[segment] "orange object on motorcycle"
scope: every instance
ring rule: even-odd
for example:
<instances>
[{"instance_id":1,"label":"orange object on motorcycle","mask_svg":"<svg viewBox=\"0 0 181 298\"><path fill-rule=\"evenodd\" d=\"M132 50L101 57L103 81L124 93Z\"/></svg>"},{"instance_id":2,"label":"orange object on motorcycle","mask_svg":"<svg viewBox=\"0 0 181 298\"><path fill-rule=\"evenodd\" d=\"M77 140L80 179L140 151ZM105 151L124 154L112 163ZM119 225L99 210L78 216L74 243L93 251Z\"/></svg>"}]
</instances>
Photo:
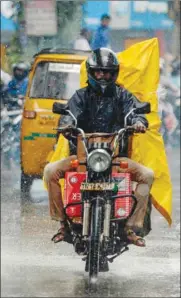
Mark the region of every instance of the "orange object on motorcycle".
<instances>
[{"instance_id":1,"label":"orange object on motorcycle","mask_svg":"<svg viewBox=\"0 0 181 298\"><path fill-rule=\"evenodd\" d=\"M65 177L64 196L64 206L74 203L79 203L80 201L80 205L74 205L67 207L66 212L67 215L75 221L75 220L81 222L82 208L81 199L82 197L81 196L80 187L82 182L86 180L86 172L82 173L72 172L66 172Z\"/></svg>"},{"instance_id":2,"label":"orange object on motorcycle","mask_svg":"<svg viewBox=\"0 0 181 298\"><path fill-rule=\"evenodd\" d=\"M74 206L70 206L66 209L66 213L68 216L69 217L73 219L76 218L78 221L78 218L80 223L81 221L82 207L81 203L80 205Z\"/></svg>"},{"instance_id":3,"label":"orange object on motorcycle","mask_svg":"<svg viewBox=\"0 0 181 298\"><path fill-rule=\"evenodd\" d=\"M77 168L79 166L79 162L76 158L76 160L72 160L70 163L71 167L73 168Z\"/></svg>"},{"instance_id":4,"label":"orange object on motorcycle","mask_svg":"<svg viewBox=\"0 0 181 298\"><path fill-rule=\"evenodd\" d=\"M124 169L128 168L128 162L124 161L121 161L120 164L120 168Z\"/></svg>"}]
</instances>

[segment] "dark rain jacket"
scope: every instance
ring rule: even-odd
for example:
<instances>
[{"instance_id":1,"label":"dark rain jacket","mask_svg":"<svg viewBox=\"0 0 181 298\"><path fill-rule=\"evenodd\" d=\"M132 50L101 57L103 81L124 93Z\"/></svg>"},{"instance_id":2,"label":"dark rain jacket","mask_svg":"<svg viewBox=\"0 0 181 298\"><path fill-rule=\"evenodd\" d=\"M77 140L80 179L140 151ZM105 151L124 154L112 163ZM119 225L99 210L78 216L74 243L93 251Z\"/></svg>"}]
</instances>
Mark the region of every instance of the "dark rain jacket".
<instances>
[{"instance_id":1,"label":"dark rain jacket","mask_svg":"<svg viewBox=\"0 0 181 298\"><path fill-rule=\"evenodd\" d=\"M114 85L108 91L103 94L99 94L92 88L90 86L77 90L67 104L67 108L73 113L76 118L78 122L78 127L82 128L86 133L92 133L96 132L109 133L117 131L124 127L124 118L129 111L134 107L136 107L141 102L127 90L119 86ZM137 121L141 121L148 128L148 122L144 115L130 115L127 125L134 125ZM72 118L69 116L62 116L59 122L60 127L61 126L73 123L72 122Z\"/></svg>"}]
</instances>

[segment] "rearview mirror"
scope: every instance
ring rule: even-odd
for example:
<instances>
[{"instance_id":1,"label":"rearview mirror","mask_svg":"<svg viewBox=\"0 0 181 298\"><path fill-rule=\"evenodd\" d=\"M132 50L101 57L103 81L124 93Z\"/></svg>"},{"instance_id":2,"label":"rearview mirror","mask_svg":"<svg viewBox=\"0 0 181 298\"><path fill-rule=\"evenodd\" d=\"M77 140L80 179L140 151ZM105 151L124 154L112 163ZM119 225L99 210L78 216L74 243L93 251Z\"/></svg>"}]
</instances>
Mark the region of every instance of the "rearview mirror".
<instances>
[{"instance_id":1,"label":"rearview mirror","mask_svg":"<svg viewBox=\"0 0 181 298\"><path fill-rule=\"evenodd\" d=\"M77 120L73 114L70 110L65 109L65 105L57 102L53 103L53 105L52 109L53 113L54 113L67 116L70 115L73 119L76 127L77 125Z\"/></svg>"},{"instance_id":2,"label":"rearview mirror","mask_svg":"<svg viewBox=\"0 0 181 298\"><path fill-rule=\"evenodd\" d=\"M133 111L137 114L147 114L151 112L151 110L150 103L146 102L142 103L140 103L138 107L138 104L135 108L135 111Z\"/></svg>"},{"instance_id":3,"label":"rearview mirror","mask_svg":"<svg viewBox=\"0 0 181 298\"><path fill-rule=\"evenodd\" d=\"M56 102L54 103L53 104L52 110L54 112L52 113L64 115L69 115L69 112L65 109L65 105L57 102Z\"/></svg>"}]
</instances>

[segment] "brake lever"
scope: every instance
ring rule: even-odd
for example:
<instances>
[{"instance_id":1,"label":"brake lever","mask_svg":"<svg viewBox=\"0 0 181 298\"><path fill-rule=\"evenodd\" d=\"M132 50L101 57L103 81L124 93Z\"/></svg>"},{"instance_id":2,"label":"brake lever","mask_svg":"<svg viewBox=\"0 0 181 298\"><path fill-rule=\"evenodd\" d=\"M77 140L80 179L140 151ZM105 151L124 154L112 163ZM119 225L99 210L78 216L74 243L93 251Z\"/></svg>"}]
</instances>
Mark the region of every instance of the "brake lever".
<instances>
[{"instance_id":1,"label":"brake lever","mask_svg":"<svg viewBox=\"0 0 181 298\"><path fill-rule=\"evenodd\" d=\"M128 132L128 134L131 133L146 133L147 130L151 130L148 128L144 131L139 131L133 127L131 125L129 128L128 126L126 132Z\"/></svg>"}]
</instances>

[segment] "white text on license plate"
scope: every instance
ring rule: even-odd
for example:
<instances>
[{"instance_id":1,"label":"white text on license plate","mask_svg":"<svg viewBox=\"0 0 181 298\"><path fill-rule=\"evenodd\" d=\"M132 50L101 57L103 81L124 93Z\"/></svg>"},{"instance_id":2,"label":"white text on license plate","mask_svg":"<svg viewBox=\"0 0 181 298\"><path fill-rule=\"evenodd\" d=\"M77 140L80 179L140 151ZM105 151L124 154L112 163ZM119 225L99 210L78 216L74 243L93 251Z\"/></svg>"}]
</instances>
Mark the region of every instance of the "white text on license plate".
<instances>
[{"instance_id":1,"label":"white text on license plate","mask_svg":"<svg viewBox=\"0 0 181 298\"><path fill-rule=\"evenodd\" d=\"M80 189L81 190L95 191L99 191L112 190L114 188L114 184L116 183L82 183Z\"/></svg>"}]
</instances>

